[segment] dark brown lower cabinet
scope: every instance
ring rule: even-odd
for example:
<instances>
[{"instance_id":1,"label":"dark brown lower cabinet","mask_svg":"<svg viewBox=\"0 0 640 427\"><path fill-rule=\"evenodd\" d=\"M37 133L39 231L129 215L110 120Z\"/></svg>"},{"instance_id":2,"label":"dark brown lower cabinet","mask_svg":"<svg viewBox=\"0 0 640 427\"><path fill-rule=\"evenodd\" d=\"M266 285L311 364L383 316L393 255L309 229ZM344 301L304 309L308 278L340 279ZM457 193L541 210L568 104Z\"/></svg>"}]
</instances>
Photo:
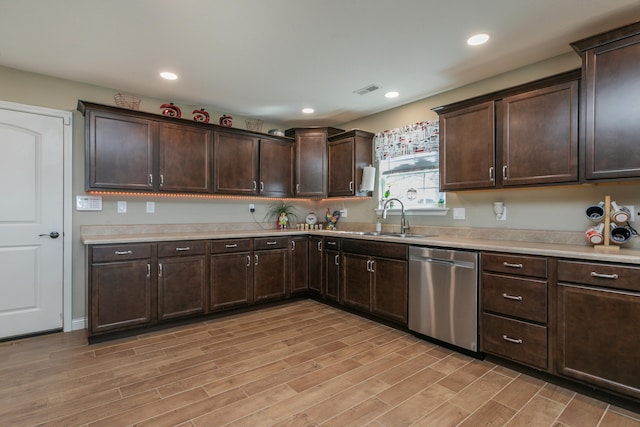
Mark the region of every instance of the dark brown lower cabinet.
<instances>
[{"instance_id":1,"label":"dark brown lower cabinet","mask_svg":"<svg viewBox=\"0 0 640 427\"><path fill-rule=\"evenodd\" d=\"M309 249L308 256L309 254L308 267L308 290L318 294L322 294L323 274L323 243L322 238L310 236L309 239Z\"/></svg>"},{"instance_id":2,"label":"dark brown lower cabinet","mask_svg":"<svg viewBox=\"0 0 640 427\"><path fill-rule=\"evenodd\" d=\"M158 319L163 320L205 313L206 306L207 275L205 241L189 241L187 242L170 242L158 244Z\"/></svg>"},{"instance_id":3,"label":"dark brown lower cabinet","mask_svg":"<svg viewBox=\"0 0 640 427\"><path fill-rule=\"evenodd\" d=\"M291 293L297 293L308 291L309 277L308 271L309 267L309 240L307 236L301 237L292 237L289 244L290 252L291 278Z\"/></svg>"},{"instance_id":4,"label":"dark brown lower cabinet","mask_svg":"<svg viewBox=\"0 0 640 427\"><path fill-rule=\"evenodd\" d=\"M90 335L98 334L118 330L148 325L155 321L155 312L152 308L152 304L155 300L154 285L155 267L152 275L152 244L132 244L130 245L103 245L89 248L89 256L90 269L89 276L89 297L88 330Z\"/></svg>"},{"instance_id":5,"label":"dark brown lower cabinet","mask_svg":"<svg viewBox=\"0 0 640 427\"><path fill-rule=\"evenodd\" d=\"M342 248L342 284L341 303L362 310L401 324L406 325L407 321L407 283L408 277L407 246L403 244L386 243L343 239Z\"/></svg>"},{"instance_id":6,"label":"dark brown lower cabinet","mask_svg":"<svg viewBox=\"0 0 640 427\"><path fill-rule=\"evenodd\" d=\"M636 398L640 398L640 371L638 360L640 353L640 336L638 330L640 323L640 268L629 266L563 261L558 261L558 352L557 369L560 374Z\"/></svg>"},{"instance_id":7,"label":"dark brown lower cabinet","mask_svg":"<svg viewBox=\"0 0 640 427\"><path fill-rule=\"evenodd\" d=\"M251 251L252 247L251 239L226 239L211 241L210 276L209 289L210 299L209 306L210 310L216 310L250 304L253 300L253 261Z\"/></svg>"},{"instance_id":8,"label":"dark brown lower cabinet","mask_svg":"<svg viewBox=\"0 0 640 427\"><path fill-rule=\"evenodd\" d=\"M323 278L322 292L323 298L329 300L337 302L341 302L341 284L342 280L341 273L341 262L340 255L341 239L332 237L325 237L323 243L325 249L324 250L322 265L322 280Z\"/></svg>"},{"instance_id":9,"label":"dark brown lower cabinet","mask_svg":"<svg viewBox=\"0 0 640 427\"><path fill-rule=\"evenodd\" d=\"M288 241L288 237L275 237L271 238L258 238L254 239L254 301L259 301L284 298L289 295L290 282L288 257L289 259Z\"/></svg>"}]
</instances>

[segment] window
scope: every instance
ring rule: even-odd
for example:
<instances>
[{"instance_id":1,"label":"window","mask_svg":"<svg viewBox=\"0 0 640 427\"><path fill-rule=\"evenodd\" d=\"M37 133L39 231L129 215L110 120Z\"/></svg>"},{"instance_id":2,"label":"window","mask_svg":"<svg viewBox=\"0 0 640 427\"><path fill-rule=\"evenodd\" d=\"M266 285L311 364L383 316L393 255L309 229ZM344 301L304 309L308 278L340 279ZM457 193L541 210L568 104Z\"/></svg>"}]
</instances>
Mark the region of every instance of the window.
<instances>
[{"instance_id":1,"label":"window","mask_svg":"<svg viewBox=\"0 0 640 427\"><path fill-rule=\"evenodd\" d=\"M445 195L439 191L439 160L438 151L423 153L417 153L380 160L378 164L380 205L381 209L387 199L394 198L401 200L404 205L405 209L420 209L441 207L444 203ZM394 206L392 201L389 206L394 209L400 206Z\"/></svg>"}]
</instances>

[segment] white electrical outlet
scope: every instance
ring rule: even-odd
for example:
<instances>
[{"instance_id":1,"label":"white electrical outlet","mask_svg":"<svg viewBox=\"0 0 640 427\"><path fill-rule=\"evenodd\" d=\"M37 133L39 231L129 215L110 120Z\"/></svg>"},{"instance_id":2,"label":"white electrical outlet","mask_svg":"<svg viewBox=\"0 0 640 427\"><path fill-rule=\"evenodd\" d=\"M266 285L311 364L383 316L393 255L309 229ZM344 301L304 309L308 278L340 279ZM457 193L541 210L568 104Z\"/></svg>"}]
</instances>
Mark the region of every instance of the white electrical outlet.
<instances>
[{"instance_id":1,"label":"white electrical outlet","mask_svg":"<svg viewBox=\"0 0 640 427\"><path fill-rule=\"evenodd\" d=\"M453 208L453 219L456 220L465 220L466 215L466 211L465 208Z\"/></svg>"},{"instance_id":2,"label":"white electrical outlet","mask_svg":"<svg viewBox=\"0 0 640 427\"><path fill-rule=\"evenodd\" d=\"M347 208L344 208L340 210L340 214L342 218L347 218L348 216L348 212Z\"/></svg>"},{"instance_id":3,"label":"white electrical outlet","mask_svg":"<svg viewBox=\"0 0 640 427\"><path fill-rule=\"evenodd\" d=\"M127 211L127 202L125 201L118 201L117 204L117 213L126 213Z\"/></svg>"},{"instance_id":4,"label":"white electrical outlet","mask_svg":"<svg viewBox=\"0 0 640 427\"><path fill-rule=\"evenodd\" d=\"M499 218L496 214L496 220L499 220L506 221L507 217L507 207L505 206L504 205L502 213Z\"/></svg>"},{"instance_id":5,"label":"white electrical outlet","mask_svg":"<svg viewBox=\"0 0 640 427\"><path fill-rule=\"evenodd\" d=\"M146 212L149 213L155 213L155 202L146 202Z\"/></svg>"}]
</instances>

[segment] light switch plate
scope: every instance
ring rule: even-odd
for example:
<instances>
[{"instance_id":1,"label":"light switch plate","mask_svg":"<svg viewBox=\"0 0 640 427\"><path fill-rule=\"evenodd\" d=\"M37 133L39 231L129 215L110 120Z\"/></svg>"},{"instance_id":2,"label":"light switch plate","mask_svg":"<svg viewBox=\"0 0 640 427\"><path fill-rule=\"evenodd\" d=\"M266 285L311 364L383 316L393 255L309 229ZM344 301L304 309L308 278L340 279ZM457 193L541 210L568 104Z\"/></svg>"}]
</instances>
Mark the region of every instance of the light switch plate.
<instances>
[{"instance_id":1,"label":"light switch plate","mask_svg":"<svg viewBox=\"0 0 640 427\"><path fill-rule=\"evenodd\" d=\"M76 211L102 211L102 196L86 196L76 195Z\"/></svg>"},{"instance_id":2,"label":"light switch plate","mask_svg":"<svg viewBox=\"0 0 640 427\"><path fill-rule=\"evenodd\" d=\"M465 220L466 216L466 212L465 208L453 208L453 219L456 220Z\"/></svg>"},{"instance_id":3,"label":"light switch plate","mask_svg":"<svg viewBox=\"0 0 640 427\"><path fill-rule=\"evenodd\" d=\"M126 213L127 211L127 202L125 201L118 201L117 204L117 212L120 213Z\"/></svg>"},{"instance_id":4,"label":"light switch plate","mask_svg":"<svg viewBox=\"0 0 640 427\"><path fill-rule=\"evenodd\" d=\"M155 213L155 202L146 202L146 212L149 213Z\"/></svg>"}]
</instances>

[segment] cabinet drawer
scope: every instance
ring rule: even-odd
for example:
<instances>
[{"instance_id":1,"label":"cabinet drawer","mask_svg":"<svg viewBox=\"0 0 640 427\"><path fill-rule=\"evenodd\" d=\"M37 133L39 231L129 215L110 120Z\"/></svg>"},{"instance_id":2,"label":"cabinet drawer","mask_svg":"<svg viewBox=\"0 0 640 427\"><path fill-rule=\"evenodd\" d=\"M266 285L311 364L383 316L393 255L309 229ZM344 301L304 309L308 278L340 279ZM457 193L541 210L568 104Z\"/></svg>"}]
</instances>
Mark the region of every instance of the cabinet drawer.
<instances>
[{"instance_id":1,"label":"cabinet drawer","mask_svg":"<svg viewBox=\"0 0 640 427\"><path fill-rule=\"evenodd\" d=\"M580 262L558 260L558 281L591 285L625 290L640 291L640 267L635 267L612 264Z\"/></svg>"},{"instance_id":2,"label":"cabinet drawer","mask_svg":"<svg viewBox=\"0 0 640 427\"><path fill-rule=\"evenodd\" d=\"M538 257L492 253L482 253L481 258L482 270L543 278L547 278L547 258Z\"/></svg>"},{"instance_id":3,"label":"cabinet drawer","mask_svg":"<svg viewBox=\"0 0 640 427\"><path fill-rule=\"evenodd\" d=\"M341 238L325 237L324 240L324 248L330 250L340 250L341 248Z\"/></svg>"},{"instance_id":4,"label":"cabinet drawer","mask_svg":"<svg viewBox=\"0 0 640 427\"><path fill-rule=\"evenodd\" d=\"M543 369L547 369L547 328L545 327L489 314L482 313L482 350L487 352Z\"/></svg>"},{"instance_id":5,"label":"cabinet drawer","mask_svg":"<svg viewBox=\"0 0 640 427\"><path fill-rule=\"evenodd\" d=\"M343 239L342 250L346 252L378 257L404 260L408 260L408 245L404 244L360 240L356 239Z\"/></svg>"},{"instance_id":6,"label":"cabinet drawer","mask_svg":"<svg viewBox=\"0 0 640 427\"><path fill-rule=\"evenodd\" d=\"M482 310L506 315L541 323L547 323L547 281L484 273L482 273L481 296Z\"/></svg>"},{"instance_id":7,"label":"cabinet drawer","mask_svg":"<svg viewBox=\"0 0 640 427\"><path fill-rule=\"evenodd\" d=\"M186 241L170 242L158 243L158 257L184 256L189 255L201 255L205 253L206 241Z\"/></svg>"},{"instance_id":8,"label":"cabinet drawer","mask_svg":"<svg viewBox=\"0 0 640 427\"><path fill-rule=\"evenodd\" d=\"M152 253L151 244L130 244L126 245L110 245L92 246L92 262L105 262L125 260L141 259L150 258Z\"/></svg>"},{"instance_id":9,"label":"cabinet drawer","mask_svg":"<svg viewBox=\"0 0 640 427\"><path fill-rule=\"evenodd\" d=\"M220 240L211 240L211 253L224 253L245 252L250 251L251 247L251 239L224 239Z\"/></svg>"},{"instance_id":10,"label":"cabinet drawer","mask_svg":"<svg viewBox=\"0 0 640 427\"><path fill-rule=\"evenodd\" d=\"M271 237L267 238L258 238L254 239L254 250L264 250L277 249L288 248L288 237Z\"/></svg>"}]
</instances>

